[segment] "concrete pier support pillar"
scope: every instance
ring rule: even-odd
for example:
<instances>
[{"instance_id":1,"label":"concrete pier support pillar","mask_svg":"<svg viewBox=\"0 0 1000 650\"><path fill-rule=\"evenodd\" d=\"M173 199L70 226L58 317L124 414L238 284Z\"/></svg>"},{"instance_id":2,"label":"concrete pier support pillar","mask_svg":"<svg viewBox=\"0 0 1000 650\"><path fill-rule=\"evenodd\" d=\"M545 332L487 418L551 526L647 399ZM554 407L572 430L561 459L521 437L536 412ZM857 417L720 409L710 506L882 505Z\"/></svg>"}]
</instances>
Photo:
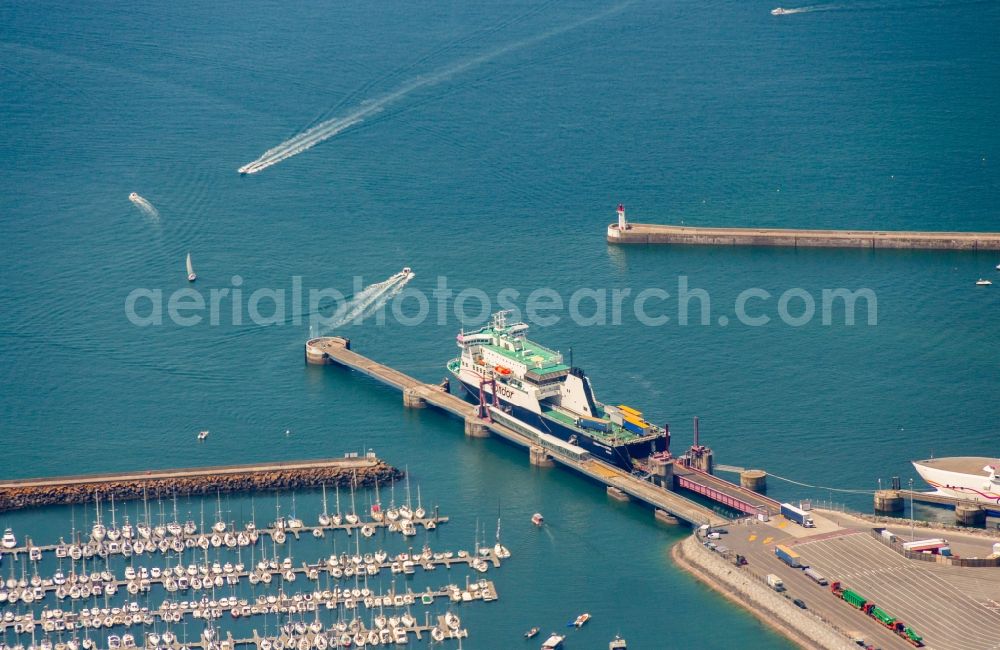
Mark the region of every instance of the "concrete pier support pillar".
<instances>
[{"instance_id":1,"label":"concrete pier support pillar","mask_svg":"<svg viewBox=\"0 0 1000 650\"><path fill-rule=\"evenodd\" d=\"M530 464L534 466L545 467L551 467L554 463L546 450L539 446L531 446L529 453Z\"/></svg>"},{"instance_id":2,"label":"concrete pier support pillar","mask_svg":"<svg viewBox=\"0 0 1000 650\"><path fill-rule=\"evenodd\" d=\"M404 407L411 408L426 408L426 400L418 394L416 390L411 388L403 390L403 401Z\"/></svg>"},{"instance_id":3,"label":"concrete pier support pillar","mask_svg":"<svg viewBox=\"0 0 1000 650\"><path fill-rule=\"evenodd\" d=\"M874 498L874 507L877 512L889 513L893 513L902 511L904 507L904 499L898 490L880 490L875 493Z\"/></svg>"},{"instance_id":4,"label":"concrete pier support pillar","mask_svg":"<svg viewBox=\"0 0 1000 650\"><path fill-rule=\"evenodd\" d=\"M659 522L668 525L678 525L680 522L678 518L666 511L661 509L654 509L654 518Z\"/></svg>"},{"instance_id":5,"label":"concrete pier support pillar","mask_svg":"<svg viewBox=\"0 0 1000 650\"><path fill-rule=\"evenodd\" d=\"M486 422L476 417L470 417L465 419L465 434L470 437L481 438L490 436L489 430Z\"/></svg>"},{"instance_id":6,"label":"concrete pier support pillar","mask_svg":"<svg viewBox=\"0 0 1000 650\"><path fill-rule=\"evenodd\" d=\"M956 505L955 512L956 524L963 526L978 527L985 525L985 518L986 514L984 509L978 506L972 505Z\"/></svg>"},{"instance_id":7,"label":"concrete pier support pillar","mask_svg":"<svg viewBox=\"0 0 1000 650\"><path fill-rule=\"evenodd\" d=\"M658 485L668 490L673 490L673 459L665 458L650 458L650 465L654 481Z\"/></svg>"},{"instance_id":8,"label":"concrete pier support pillar","mask_svg":"<svg viewBox=\"0 0 1000 650\"><path fill-rule=\"evenodd\" d=\"M626 502L630 501L629 495L622 490L618 488L613 486L609 486L606 491L609 497L615 500L622 502Z\"/></svg>"},{"instance_id":9,"label":"concrete pier support pillar","mask_svg":"<svg viewBox=\"0 0 1000 650\"><path fill-rule=\"evenodd\" d=\"M691 459L691 466L712 475L714 468L714 452L709 448L703 446L697 449L693 448L690 453Z\"/></svg>"},{"instance_id":10,"label":"concrete pier support pillar","mask_svg":"<svg viewBox=\"0 0 1000 650\"><path fill-rule=\"evenodd\" d=\"M762 470L750 469L740 473L740 483L742 487L758 493L766 493L766 472Z\"/></svg>"}]
</instances>

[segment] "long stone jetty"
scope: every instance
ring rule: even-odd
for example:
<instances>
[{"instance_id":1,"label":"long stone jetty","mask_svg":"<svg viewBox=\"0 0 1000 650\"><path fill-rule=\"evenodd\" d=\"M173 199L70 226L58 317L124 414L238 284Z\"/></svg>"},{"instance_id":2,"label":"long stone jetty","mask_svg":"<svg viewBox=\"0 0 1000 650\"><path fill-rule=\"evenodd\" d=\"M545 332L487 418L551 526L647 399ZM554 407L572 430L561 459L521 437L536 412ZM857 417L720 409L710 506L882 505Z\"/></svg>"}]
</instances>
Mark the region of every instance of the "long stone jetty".
<instances>
[{"instance_id":1,"label":"long stone jetty","mask_svg":"<svg viewBox=\"0 0 1000 650\"><path fill-rule=\"evenodd\" d=\"M620 211L620 222L610 224L607 229L607 242L613 244L641 244L784 247L813 248L922 249L938 249L972 251L1000 251L1000 232L941 232L907 231L833 230L803 229L697 227L626 222L624 212Z\"/></svg>"},{"instance_id":2,"label":"long stone jetty","mask_svg":"<svg viewBox=\"0 0 1000 650\"><path fill-rule=\"evenodd\" d=\"M364 456L353 455L341 458L160 470L9 480L0 482L0 511L52 505L75 504L94 501L95 496L103 500L112 497L119 500L141 499L145 496L181 495L313 487L321 484L360 487L402 479L402 472L370 453Z\"/></svg>"}]
</instances>

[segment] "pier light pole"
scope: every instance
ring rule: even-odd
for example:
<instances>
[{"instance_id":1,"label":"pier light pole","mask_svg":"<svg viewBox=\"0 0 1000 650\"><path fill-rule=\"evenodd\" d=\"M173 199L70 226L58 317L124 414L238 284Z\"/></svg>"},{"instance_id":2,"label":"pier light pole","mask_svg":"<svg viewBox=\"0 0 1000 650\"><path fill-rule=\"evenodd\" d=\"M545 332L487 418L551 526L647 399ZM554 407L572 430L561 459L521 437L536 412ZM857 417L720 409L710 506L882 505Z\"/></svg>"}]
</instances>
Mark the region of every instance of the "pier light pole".
<instances>
[{"instance_id":1,"label":"pier light pole","mask_svg":"<svg viewBox=\"0 0 1000 650\"><path fill-rule=\"evenodd\" d=\"M909 480L910 512L911 536L911 542L913 541L914 535L913 507L913 495L912 488L913 480L911 477Z\"/></svg>"}]
</instances>

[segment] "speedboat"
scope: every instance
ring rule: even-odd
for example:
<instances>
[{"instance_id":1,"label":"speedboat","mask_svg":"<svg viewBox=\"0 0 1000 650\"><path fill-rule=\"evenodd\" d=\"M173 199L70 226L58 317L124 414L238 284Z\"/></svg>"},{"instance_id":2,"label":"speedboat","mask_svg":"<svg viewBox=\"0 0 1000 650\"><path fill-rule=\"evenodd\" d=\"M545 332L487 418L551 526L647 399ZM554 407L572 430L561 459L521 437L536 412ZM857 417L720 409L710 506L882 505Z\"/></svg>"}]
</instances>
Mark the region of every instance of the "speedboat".
<instances>
[{"instance_id":1,"label":"speedboat","mask_svg":"<svg viewBox=\"0 0 1000 650\"><path fill-rule=\"evenodd\" d=\"M395 274L394 278L401 279L406 279L413 275L412 268L407 266L403 267L401 271Z\"/></svg>"},{"instance_id":2,"label":"speedboat","mask_svg":"<svg viewBox=\"0 0 1000 650\"><path fill-rule=\"evenodd\" d=\"M774 16L789 14L787 13L791 13L789 10L779 7L772 10L770 11L771 15L776 15Z\"/></svg>"},{"instance_id":3,"label":"speedboat","mask_svg":"<svg viewBox=\"0 0 1000 650\"><path fill-rule=\"evenodd\" d=\"M15 536L11 528L6 528L3 535L2 540L0 540L0 546L6 549L14 549L17 545L17 541Z\"/></svg>"},{"instance_id":4,"label":"speedboat","mask_svg":"<svg viewBox=\"0 0 1000 650\"><path fill-rule=\"evenodd\" d=\"M1000 271L1000 264L997 264L995 268L996 268L996 270Z\"/></svg>"},{"instance_id":5,"label":"speedboat","mask_svg":"<svg viewBox=\"0 0 1000 650\"><path fill-rule=\"evenodd\" d=\"M131 192L128 197L130 201L135 201L139 199L139 195L135 192Z\"/></svg>"},{"instance_id":6,"label":"speedboat","mask_svg":"<svg viewBox=\"0 0 1000 650\"><path fill-rule=\"evenodd\" d=\"M565 637L554 633L541 645L541 650L557 650L562 647Z\"/></svg>"},{"instance_id":7,"label":"speedboat","mask_svg":"<svg viewBox=\"0 0 1000 650\"><path fill-rule=\"evenodd\" d=\"M539 631L539 627L533 627L524 633L524 639L530 639L537 635Z\"/></svg>"},{"instance_id":8,"label":"speedboat","mask_svg":"<svg viewBox=\"0 0 1000 650\"><path fill-rule=\"evenodd\" d=\"M537 526L541 526L544 522L543 514L537 512L532 515L531 520L532 523Z\"/></svg>"},{"instance_id":9,"label":"speedboat","mask_svg":"<svg viewBox=\"0 0 1000 650\"><path fill-rule=\"evenodd\" d=\"M187 278L189 282L194 282L197 278L197 276L193 269L193 266L190 251L186 258L186 262Z\"/></svg>"},{"instance_id":10,"label":"speedboat","mask_svg":"<svg viewBox=\"0 0 1000 650\"><path fill-rule=\"evenodd\" d=\"M580 628L590 620L591 616L589 613L583 613L577 617L573 623L573 626Z\"/></svg>"},{"instance_id":11,"label":"speedboat","mask_svg":"<svg viewBox=\"0 0 1000 650\"><path fill-rule=\"evenodd\" d=\"M985 279L981 278L976 281L976 285L979 286L987 286L992 285L992 281Z\"/></svg>"},{"instance_id":12,"label":"speedboat","mask_svg":"<svg viewBox=\"0 0 1000 650\"><path fill-rule=\"evenodd\" d=\"M198 441L202 441L206 439L209 435L209 431L207 430L203 430L198 433L197 437Z\"/></svg>"}]
</instances>

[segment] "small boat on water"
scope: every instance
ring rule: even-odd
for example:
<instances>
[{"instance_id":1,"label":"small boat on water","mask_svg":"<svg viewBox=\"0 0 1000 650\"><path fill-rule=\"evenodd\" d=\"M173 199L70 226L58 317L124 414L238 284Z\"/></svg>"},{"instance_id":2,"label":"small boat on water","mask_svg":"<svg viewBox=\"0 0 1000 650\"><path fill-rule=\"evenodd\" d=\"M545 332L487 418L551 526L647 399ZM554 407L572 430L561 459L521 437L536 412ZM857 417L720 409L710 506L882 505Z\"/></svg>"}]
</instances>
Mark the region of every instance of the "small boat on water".
<instances>
[{"instance_id":1,"label":"small boat on water","mask_svg":"<svg viewBox=\"0 0 1000 650\"><path fill-rule=\"evenodd\" d=\"M992 285L992 281L985 279L981 278L976 281L976 285L979 286L987 286Z\"/></svg>"},{"instance_id":2,"label":"small boat on water","mask_svg":"<svg viewBox=\"0 0 1000 650\"><path fill-rule=\"evenodd\" d=\"M194 282L197 278L197 276L193 269L193 266L190 252L188 252L186 259L187 278L189 282Z\"/></svg>"},{"instance_id":3,"label":"small boat on water","mask_svg":"<svg viewBox=\"0 0 1000 650\"><path fill-rule=\"evenodd\" d=\"M583 613L576 618L570 625L575 627L580 628L589 621L591 617L590 613Z\"/></svg>"},{"instance_id":4,"label":"small boat on water","mask_svg":"<svg viewBox=\"0 0 1000 650\"><path fill-rule=\"evenodd\" d=\"M995 268L996 268L996 270L1000 271L1000 264L997 264Z\"/></svg>"},{"instance_id":5,"label":"small boat on water","mask_svg":"<svg viewBox=\"0 0 1000 650\"><path fill-rule=\"evenodd\" d=\"M198 432L197 439L199 441L203 441L207 438L209 434L209 430L203 430Z\"/></svg>"},{"instance_id":6,"label":"small boat on water","mask_svg":"<svg viewBox=\"0 0 1000 650\"><path fill-rule=\"evenodd\" d=\"M626 642L620 635L616 635L614 639L609 643L609 650L627 650L627 646Z\"/></svg>"},{"instance_id":7,"label":"small boat on water","mask_svg":"<svg viewBox=\"0 0 1000 650\"><path fill-rule=\"evenodd\" d=\"M563 643L565 639L565 636L553 633L541 646L541 650L557 650L563 647Z\"/></svg>"},{"instance_id":8,"label":"small boat on water","mask_svg":"<svg viewBox=\"0 0 1000 650\"><path fill-rule=\"evenodd\" d=\"M129 200L134 201L132 202L136 201L140 198L139 195L135 192L131 192L129 195Z\"/></svg>"},{"instance_id":9,"label":"small boat on water","mask_svg":"<svg viewBox=\"0 0 1000 650\"><path fill-rule=\"evenodd\" d=\"M544 518L542 514L537 512L532 515L531 520L532 523L537 526L542 526L544 522Z\"/></svg>"},{"instance_id":10,"label":"small boat on water","mask_svg":"<svg viewBox=\"0 0 1000 650\"><path fill-rule=\"evenodd\" d=\"M788 14L792 13L790 10L779 7L774 9L770 13L775 16Z\"/></svg>"},{"instance_id":11,"label":"small boat on water","mask_svg":"<svg viewBox=\"0 0 1000 650\"><path fill-rule=\"evenodd\" d=\"M0 546L6 549L14 549L17 545L17 541L12 529L10 528L6 528L3 535L2 540L0 540Z\"/></svg>"},{"instance_id":12,"label":"small boat on water","mask_svg":"<svg viewBox=\"0 0 1000 650\"><path fill-rule=\"evenodd\" d=\"M540 631L538 627L533 627L524 633L524 639L530 639L536 636Z\"/></svg>"}]
</instances>

